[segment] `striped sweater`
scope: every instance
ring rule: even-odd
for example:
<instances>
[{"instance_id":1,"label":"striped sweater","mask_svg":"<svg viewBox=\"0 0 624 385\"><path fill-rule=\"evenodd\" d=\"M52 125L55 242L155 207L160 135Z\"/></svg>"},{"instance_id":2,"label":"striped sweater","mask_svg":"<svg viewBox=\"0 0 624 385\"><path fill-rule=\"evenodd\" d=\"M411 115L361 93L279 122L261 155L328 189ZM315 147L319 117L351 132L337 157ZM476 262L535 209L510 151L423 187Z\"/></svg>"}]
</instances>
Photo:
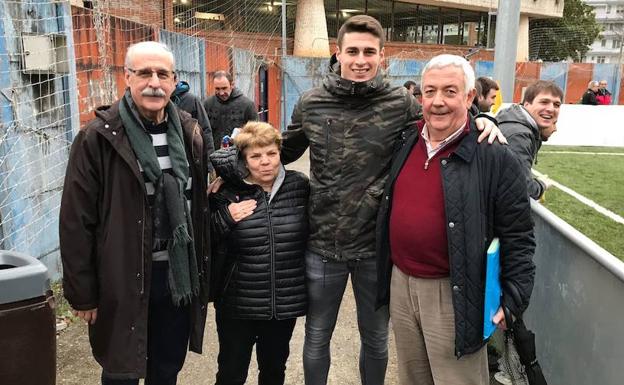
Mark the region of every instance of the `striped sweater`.
<instances>
[{"instance_id":1,"label":"striped sweater","mask_svg":"<svg viewBox=\"0 0 624 385\"><path fill-rule=\"evenodd\" d=\"M151 122L143 121L143 125L150 136L162 171L173 175L173 171L170 158L166 132L168 127L166 119L158 125ZM152 249L154 261L164 261L168 260L167 246L166 242L154 242ZM148 201L150 208L153 208L155 197L155 186L147 177L139 162L139 168L143 177L145 184ZM191 203L191 193L192 179L189 175L185 191L185 195L190 209Z\"/></svg>"}]
</instances>

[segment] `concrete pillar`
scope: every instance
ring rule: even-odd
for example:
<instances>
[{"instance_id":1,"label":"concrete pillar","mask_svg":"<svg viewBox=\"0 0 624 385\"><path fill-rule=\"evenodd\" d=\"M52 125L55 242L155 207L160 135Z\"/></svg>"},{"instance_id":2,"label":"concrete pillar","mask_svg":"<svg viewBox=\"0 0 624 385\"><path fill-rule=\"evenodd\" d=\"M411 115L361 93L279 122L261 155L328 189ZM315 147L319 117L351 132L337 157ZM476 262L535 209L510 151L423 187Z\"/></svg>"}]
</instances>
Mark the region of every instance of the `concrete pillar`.
<instances>
[{"instance_id":1,"label":"concrete pillar","mask_svg":"<svg viewBox=\"0 0 624 385\"><path fill-rule=\"evenodd\" d=\"M518 34L517 51L517 55L516 62L524 62L529 61L529 16L520 14L520 17Z\"/></svg>"},{"instance_id":2,"label":"concrete pillar","mask_svg":"<svg viewBox=\"0 0 624 385\"><path fill-rule=\"evenodd\" d=\"M315 57L329 57L330 55L325 11L324 6L324 0L298 0L297 5L296 24L294 42L294 56Z\"/></svg>"},{"instance_id":3,"label":"concrete pillar","mask_svg":"<svg viewBox=\"0 0 624 385\"><path fill-rule=\"evenodd\" d=\"M515 76L515 67L518 42L518 35L520 15L520 2L499 0L495 41L495 51L494 80L499 82L504 103L511 103L513 99Z\"/></svg>"}]
</instances>

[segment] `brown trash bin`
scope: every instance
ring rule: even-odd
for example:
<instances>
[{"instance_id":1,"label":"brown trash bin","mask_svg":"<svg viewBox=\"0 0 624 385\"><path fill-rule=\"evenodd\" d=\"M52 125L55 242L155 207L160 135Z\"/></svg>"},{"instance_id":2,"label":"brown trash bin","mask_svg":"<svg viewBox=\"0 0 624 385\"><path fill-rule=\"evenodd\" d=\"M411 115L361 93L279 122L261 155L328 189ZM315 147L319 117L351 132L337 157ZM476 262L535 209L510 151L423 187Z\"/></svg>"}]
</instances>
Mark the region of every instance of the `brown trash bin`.
<instances>
[{"instance_id":1,"label":"brown trash bin","mask_svg":"<svg viewBox=\"0 0 624 385\"><path fill-rule=\"evenodd\" d=\"M56 385L56 338L54 305L46 267L36 259L19 253L0 251L0 385Z\"/></svg>"}]
</instances>

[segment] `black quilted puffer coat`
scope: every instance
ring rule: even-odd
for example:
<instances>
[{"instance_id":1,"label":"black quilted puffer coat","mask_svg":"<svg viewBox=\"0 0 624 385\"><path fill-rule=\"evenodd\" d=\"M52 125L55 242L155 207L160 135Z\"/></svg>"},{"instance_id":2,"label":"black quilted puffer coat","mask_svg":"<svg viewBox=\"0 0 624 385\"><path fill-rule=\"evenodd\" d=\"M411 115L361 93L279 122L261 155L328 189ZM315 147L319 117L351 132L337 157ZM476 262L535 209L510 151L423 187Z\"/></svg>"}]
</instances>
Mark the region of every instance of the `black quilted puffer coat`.
<instances>
[{"instance_id":1,"label":"black quilted puffer coat","mask_svg":"<svg viewBox=\"0 0 624 385\"><path fill-rule=\"evenodd\" d=\"M215 267L215 307L227 318L265 320L274 319L287 319L305 315L307 307L304 258L308 236L308 225L307 206L309 191L309 182L307 177L299 172L281 169L270 194L263 191L260 186L248 184L242 180L248 174L235 146L214 152L210 157L217 174L223 178L225 183L216 194L211 194L212 214L212 229L216 246ZM256 199L257 206L252 215L237 223L232 218L227 207L231 203L248 199Z\"/></svg>"},{"instance_id":2,"label":"black quilted puffer coat","mask_svg":"<svg viewBox=\"0 0 624 385\"><path fill-rule=\"evenodd\" d=\"M535 244L529 198L520 163L508 147L498 144L477 143L478 133L471 118L471 130L461 141L457 149L450 157L439 159L441 165L447 227L448 248L455 320L455 353L457 357L477 351L483 346L484 279L486 251L493 237L500 237L501 273L501 284L503 291L503 303L516 315L521 315L528 305L533 286L535 268L532 260ZM394 184L406 160L417 142L424 122L420 120L418 132L413 133L396 155L384 193L377 223L378 279L378 291L377 306L389 303L391 266L389 235L389 222ZM419 195L415 191L414 200Z\"/></svg>"}]
</instances>

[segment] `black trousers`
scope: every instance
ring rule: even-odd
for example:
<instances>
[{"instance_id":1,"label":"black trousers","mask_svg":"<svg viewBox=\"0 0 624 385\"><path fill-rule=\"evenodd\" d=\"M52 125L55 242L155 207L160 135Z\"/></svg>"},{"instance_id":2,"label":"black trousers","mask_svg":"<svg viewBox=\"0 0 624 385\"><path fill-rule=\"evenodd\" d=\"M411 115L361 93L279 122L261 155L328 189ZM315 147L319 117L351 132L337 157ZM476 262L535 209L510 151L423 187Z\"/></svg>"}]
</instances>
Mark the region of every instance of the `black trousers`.
<instances>
[{"instance_id":1,"label":"black trousers","mask_svg":"<svg viewBox=\"0 0 624 385\"><path fill-rule=\"evenodd\" d=\"M147 347L148 355L145 385L176 385L178 373L183 367L187 351L190 329L189 306L177 307L173 305L168 287L168 262L153 262L148 313L148 330ZM102 373L102 385L138 385L140 379L132 379L120 380L107 378Z\"/></svg>"},{"instance_id":2,"label":"black trousers","mask_svg":"<svg viewBox=\"0 0 624 385\"><path fill-rule=\"evenodd\" d=\"M259 370L258 385L284 385L286 364L289 354L289 344L296 322L296 318L284 320L251 320L235 319L223 317L217 309L216 318L219 341L218 370L216 378L216 385L241 385L246 382L253 347L256 343L256 353Z\"/></svg>"}]
</instances>

